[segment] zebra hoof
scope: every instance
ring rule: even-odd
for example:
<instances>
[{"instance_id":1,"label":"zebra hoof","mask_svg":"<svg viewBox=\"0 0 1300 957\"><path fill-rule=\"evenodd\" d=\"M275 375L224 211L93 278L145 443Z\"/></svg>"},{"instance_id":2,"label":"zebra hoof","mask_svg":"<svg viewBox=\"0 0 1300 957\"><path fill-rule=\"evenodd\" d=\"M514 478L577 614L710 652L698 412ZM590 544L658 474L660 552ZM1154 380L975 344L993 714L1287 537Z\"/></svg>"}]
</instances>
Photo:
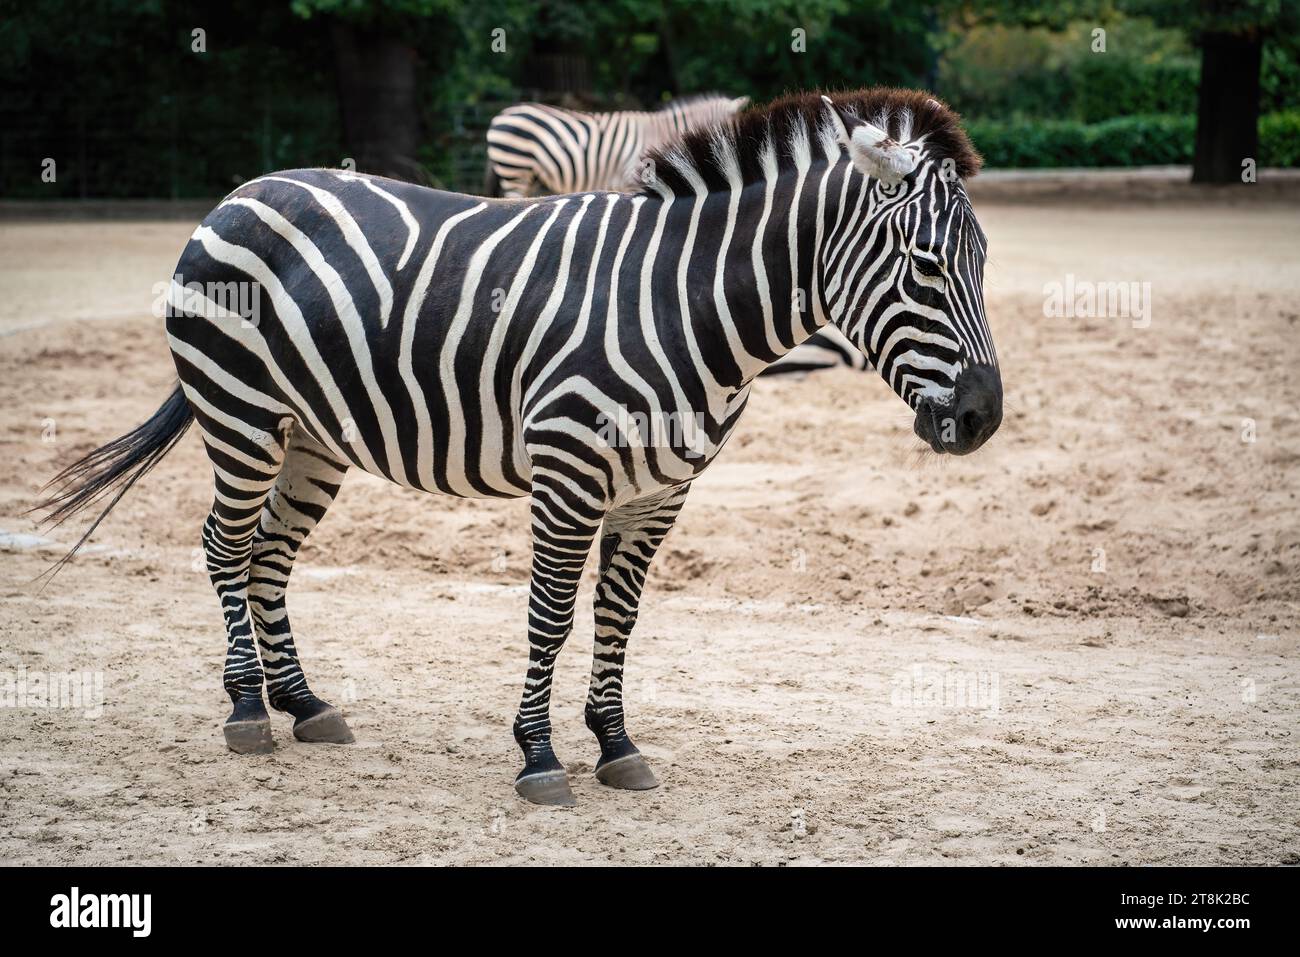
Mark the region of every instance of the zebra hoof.
<instances>
[{"instance_id":1,"label":"zebra hoof","mask_svg":"<svg viewBox=\"0 0 1300 957\"><path fill-rule=\"evenodd\" d=\"M237 754L264 754L272 752L275 747L271 731L271 724L269 718L263 719L234 721L223 724L223 731L228 748Z\"/></svg>"},{"instance_id":2,"label":"zebra hoof","mask_svg":"<svg viewBox=\"0 0 1300 957\"><path fill-rule=\"evenodd\" d=\"M633 753L596 766L595 776L599 782L611 787L632 790L648 790L658 787L659 783L642 755L638 753Z\"/></svg>"},{"instance_id":3,"label":"zebra hoof","mask_svg":"<svg viewBox=\"0 0 1300 957\"><path fill-rule=\"evenodd\" d=\"M294 723L293 731L295 738L301 742L347 744L355 743L355 738L342 715L336 708L330 707L314 716Z\"/></svg>"},{"instance_id":4,"label":"zebra hoof","mask_svg":"<svg viewBox=\"0 0 1300 957\"><path fill-rule=\"evenodd\" d=\"M525 776L516 780L515 785L516 792L527 801L539 805L569 807L576 806L576 801L568 783L566 773L562 770L542 772Z\"/></svg>"}]
</instances>

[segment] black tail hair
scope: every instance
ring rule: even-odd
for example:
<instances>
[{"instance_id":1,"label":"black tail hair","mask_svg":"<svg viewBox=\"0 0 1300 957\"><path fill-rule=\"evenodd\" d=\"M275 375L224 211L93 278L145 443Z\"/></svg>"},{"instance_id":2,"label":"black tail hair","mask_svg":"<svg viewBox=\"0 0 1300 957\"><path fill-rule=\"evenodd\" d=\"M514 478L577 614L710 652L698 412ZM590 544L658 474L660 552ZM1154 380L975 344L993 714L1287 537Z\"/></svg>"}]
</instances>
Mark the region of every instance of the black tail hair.
<instances>
[{"instance_id":1,"label":"black tail hair","mask_svg":"<svg viewBox=\"0 0 1300 957\"><path fill-rule=\"evenodd\" d=\"M165 456L186 431L195 416L179 384L150 419L132 431L93 451L61 471L41 491L57 488L30 510L48 512L41 520L41 526L56 527L116 489L116 493L69 552L45 573L51 578L76 554L107 515L130 488Z\"/></svg>"}]
</instances>

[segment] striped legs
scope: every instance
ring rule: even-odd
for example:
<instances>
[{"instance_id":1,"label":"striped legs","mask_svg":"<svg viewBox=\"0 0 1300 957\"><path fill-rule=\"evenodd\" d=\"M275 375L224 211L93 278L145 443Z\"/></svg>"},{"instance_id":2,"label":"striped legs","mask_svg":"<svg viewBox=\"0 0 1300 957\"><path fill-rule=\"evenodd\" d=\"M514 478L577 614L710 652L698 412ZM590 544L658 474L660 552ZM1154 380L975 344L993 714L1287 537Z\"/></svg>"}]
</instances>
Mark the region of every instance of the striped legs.
<instances>
[{"instance_id":1,"label":"striped legs","mask_svg":"<svg viewBox=\"0 0 1300 957\"><path fill-rule=\"evenodd\" d=\"M514 726L514 736L524 753L525 766L516 779L516 790L526 799L540 804L569 805L574 803L565 772L553 751L551 742L550 695L554 662L572 628L576 596L583 568L600 523L601 510L575 501L576 496L567 488L539 482L535 476L531 506L533 557L528 618L529 662L524 691Z\"/></svg>"},{"instance_id":2,"label":"striped legs","mask_svg":"<svg viewBox=\"0 0 1300 957\"><path fill-rule=\"evenodd\" d=\"M263 505L277 478L284 455L284 435L281 431L235 430L204 416L201 406L196 406L196 414L214 471L216 489L213 507L203 527L202 538L207 570L222 606L228 638L223 684L234 708L223 729L229 748L239 753L264 753L273 749L269 717L262 696L263 672L258 657L249 602L249 576L253 542Z\"/></svg>"},{"instance_id":3,"label":"striped legs","mask_svg":"<svg viewBox=\"0 0 1300 957\"><path fill-rule=\"evenodd\" d=\"M600 551L600 576L595 595L595 636L592 673L585 713L587 727L596 735L602 753L595 771L600 782L617 787L639 790L655 787L658 782L626 733L623 697L623 675L626 646L636 620L641 595L650 563L663 540L674 523L689 490L689 484L647 500L635 501L610 512L605 518Z\"/></svg>"},{"instance_id":4,"label":"striped legs","mask_svg":"<svg viewBox=\"0 0 1300 957\"><path fill-rule=\"evenodd\" d=\"M339 711L311 693L298 657L284 598L298 549L324 515L337 494L347 467L312 438L300 433L291 438L279 476L261 512L259 526L252 544L252 563L249 586L249 598L271 707L295 717L294 735L300 740L350 744L354 739Z\"/></svg>"},{"instance_id":5,"label":"striped legs","mask_svg":"<svg viewBox=\"0 0 1300 957\"><path fill-rule=\"evenodd\" d=\"M572 628L576 595L586 558L602 522L600 578L595 597L596 633L592 676L586 708L586 723L600 742L601 754L596 778L611 786L635 789L653 788L657 782L625 731L622 690L625 649L633 627L648 566L682 507L690 485L601 514L601 510L591 506L576 507L572 490L557 493L546 485L534 485L532 504L534 551L529 611L530 654L527 681L513 732L525 755L525 767L516 780L517 792L534 803L568 805L574 803L563 766L556 757L551 744L550 693L555 660Z\"/></svg>"}]
</instances>

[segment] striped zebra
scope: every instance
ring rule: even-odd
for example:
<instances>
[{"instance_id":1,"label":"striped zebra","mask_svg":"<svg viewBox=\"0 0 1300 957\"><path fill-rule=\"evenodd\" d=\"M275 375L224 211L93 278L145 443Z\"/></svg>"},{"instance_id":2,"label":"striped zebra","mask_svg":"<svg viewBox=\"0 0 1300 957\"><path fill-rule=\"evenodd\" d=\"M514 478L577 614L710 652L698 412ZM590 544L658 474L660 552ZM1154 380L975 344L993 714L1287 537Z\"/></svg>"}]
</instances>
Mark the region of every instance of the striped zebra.
<instances>
[{"instance_id":1,"label":"striped zebra","mask_svg":"<svg viewBox=\"0 0 1300 957\"><path fill-rule=\"evenodd\" d=\"M732 98L715 93L675 99L656 111L581 112L537 103L512 104L492 118L487 133L487 195L511 198L590 191L634 189L639 183L641 161L647 154L677 140L691 131L704 129L735 114L749 102L748 97Z\"/></svg>"},{"instance_id":2,"label":"striped zebra","mask_svg":"<svg viewBox=\"0 0 1300 957\"><path fill-rule=\"evenodd\" d=\"M529 663L513 732L525 758L515 786L525 799L545 804L572 804L570 785L552 747L549 713L553 663L571 629L580 576L592 545L599 541L593 666L584 714L599 746L598 781L638 790L658 783L624 728L623 660L650 562L679 513L692 482L715 458L737 426L755 376L822 325L831 324L859 349L915 413L914 430L936 453L969 454L995 432L1001 420L1001 381L981 299L986 243L961 183L980 163L953 113L926 94L874 88L827 98L793 95L655 154L658 175L635 196L611 191L513 202L478 198L335 170L298 170L265 176L236 189L197 228L179 260L165 324L180 383L151 420L64 470L45 505L56 522L115 491L88 534L122 495L196 422L215 474L215 500L201 532L207 566L225 617L228 649L223 682L234 707L224 729L229 748L242 753L272 748L264 685L272 707L293 715L295 736L304 741L351 742L344 716L308 689L284 603L294 557L354 466L407 487L461 497L529 497L533 548L527 622ZM224 309L216 291L256 283L256 316Z\"/></svg>"},{"instance_id":3,"label":"striped zebra","mask_svg":"<svg viewBox=\"0 0 1300 957\"><path fill-rule=\"evenodd\" d=\"M487 195L519 198L534 195L635 188L642 173L640 165L650 151L666 148L694 130L700 130L730 117L748 104L748 98L730 98L713 93L673 100L656 112L626 112L586 113L535 103L522 103L508 107L493 118L488 129ZM820 330L763 371L765 375L802 373L844 365L857 370L870 369L866 357L830 326Z\"/></svg>"}]
</instances>

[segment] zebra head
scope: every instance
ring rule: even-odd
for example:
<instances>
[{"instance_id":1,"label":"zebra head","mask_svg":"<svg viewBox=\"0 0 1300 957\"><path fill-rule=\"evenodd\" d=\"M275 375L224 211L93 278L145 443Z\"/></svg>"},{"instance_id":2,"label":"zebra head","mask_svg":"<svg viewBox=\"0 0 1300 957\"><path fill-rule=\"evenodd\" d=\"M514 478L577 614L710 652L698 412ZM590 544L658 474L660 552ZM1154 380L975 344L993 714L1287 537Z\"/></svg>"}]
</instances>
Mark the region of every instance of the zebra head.
<instances>
[{"instance_id":1,"label":"zebra head","mask_svg":"<svg viewBox=\"0 0 1300 957\"><path fill-rule=\"evenodd\" d=\"M982 282L987 245L961 182L978 169L979 160L952 112L931 97L888 91L892 94L867 122L854 111L871 105L823 97L827 108L822 137L833 138L844 170L839 216L831 221L823 254L823 286L828 317L866 355L892 389L915 410L914 432L937 453L968 454L981 446L997 429L1002 420L1002 384L983 305Z\"/></svg>"}]
</instances>

